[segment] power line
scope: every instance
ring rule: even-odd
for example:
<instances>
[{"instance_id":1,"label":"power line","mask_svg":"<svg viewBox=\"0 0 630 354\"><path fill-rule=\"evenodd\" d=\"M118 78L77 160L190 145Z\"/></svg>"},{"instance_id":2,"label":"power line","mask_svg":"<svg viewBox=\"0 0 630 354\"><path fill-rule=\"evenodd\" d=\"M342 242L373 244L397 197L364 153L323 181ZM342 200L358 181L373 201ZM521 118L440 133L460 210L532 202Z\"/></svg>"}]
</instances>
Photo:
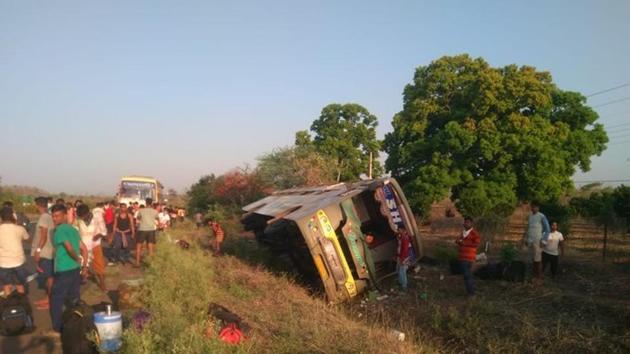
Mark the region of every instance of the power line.
<instances>
[{"instance_id":1,"label":"power line","mask_svg":"<svg viewBox=\"0 0 630 354\"><path fill-rule=\"evenodd\" d=\"M574 183L579 184L599 183L613 183L626 182L630 182L630 179L620 179L618 180L594 180L578 181L574 181Z\"/></svg>"},{"instance_id":2,"label":"power line","mask_svg":"<svg viewBox=\"0 0 630 354\"><path fill-rule=\"evenodd\" d=\"M608 130L607 133L614 134L621 132L629 131L630 129L630 128L624 128L622 129L618 129Z\"/></svg>"},{"instance_id":3,"label":"power line","mask_svg":"<svg viewBox=\"0 0 630 354\"><path fill-rule=\"evenodd\" d=\"M625 135L609 137L610 140L609 141L614 143L623 139L626 138L630 137L630 134L625 134Z\"/></svg>"},{"instance_id":4,"label":"power line","mask_svg":"<svg viewBox=\"0 0 630 354\"><path fill-rule=\"evenodd\" d=\"M630 100L630 97L626 97L619 99L610 101L597 105L596 105L591 108L596 108L605 106L616 103L622 102L628 100Z\"/></svg>"},{"instance_id":5,"label":"power line","mask_svg":"<svg viewBox=\"0 0 630 354\"><path fill-rule=\"evenodd\" d=\"M595 96L601 94L619 89L625 87L630 86L630 82L629 82L617 86L599 91L598 91L585 96L588 97L590 97Z\"/></svg>"},{"instance_id":6,"label":"power line","mask_svg":"<svg viewBox=\"0 0 630 354\"><path fill-rule=\"evenodd\" d=\"M609 145L609 146L618 145L629 143L630 143L630 140L626 140L624 141L617 141L610 144Z\"/></svg>"},{"instance_id":7,"label":"power line","mask_svg":"<svg viewBox=\"0 0 630 354\"><path fill-rule=\"evenodd\" d=\"M614 128L630 125L630 122L626 123L619 124L608 126L605 125L606 128Z\"/></svg>"}]
</instances>

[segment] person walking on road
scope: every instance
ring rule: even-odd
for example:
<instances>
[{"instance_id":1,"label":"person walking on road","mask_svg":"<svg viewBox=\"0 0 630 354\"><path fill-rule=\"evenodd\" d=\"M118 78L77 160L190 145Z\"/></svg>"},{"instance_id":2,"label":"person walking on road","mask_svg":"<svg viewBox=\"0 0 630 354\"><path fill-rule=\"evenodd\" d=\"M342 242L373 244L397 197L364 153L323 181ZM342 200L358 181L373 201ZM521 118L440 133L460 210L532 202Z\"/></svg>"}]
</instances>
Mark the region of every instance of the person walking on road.
<instances>
[{"instance_id":1,"label":"person walking on road","mask_svg":"<svg viewBox=\"0 0 630 354\"><path fill-rule=\"evenodd\" d=\"M530 206L531 212L528 217L527 228L523 238L523 244L529 249L529 256L533 263L533 272L534 278L539 280L542 279L542 248L547 242L550 231L549 223L545 215L539 211L540 205L536 202L532 202Z\"/></svg>"},{"instance_id":2,"label":"person walking on road","mask_svg":"<svg viewBox=\"0 0 630 354\"><path fill-rule=\"evenodd\" d=\"M138 218L139 222L138 233L136 241L136 260L135 267L140 267L140 263L142 256L144 244L147 245L149 256L153 257L156 240L156 232L158 220L158 211L153 206L153 200L150 198L146 198L146 207L139 210L137 219Z\"/></svg>"},{"instance_id":3,"label":"person walking on road","mask_svg":"<svg viewBox=\"0 0 630 354\"><path fill-rule=\"evenodd\" d=\"M44 197L39 197L34 200L40 215L36 226L31 248L31 254L34 258L38 275L38 281L41 287L46 289L46 298L33 302L39 309L48 309L49 305L49 300L51 293L53 283L54 271L53 265L54 251L52 244L52 239L55 226L52 217L48 212L48 199Z\"/></svg>"},{"instance_id":4,"label":"person walking on road","mask_svg":"<svg viewBox=\"0 0 630 354\"><path fill-rule=\"evenodd\" d=\"M128 211L126 203L121 203L119 211L115 218L114 225L113 256L114 260L124 265L127 262L129 262L129 249L130 239L135 237L135 225L133 221L133 218Z\"/></svg>"}]
</instances>

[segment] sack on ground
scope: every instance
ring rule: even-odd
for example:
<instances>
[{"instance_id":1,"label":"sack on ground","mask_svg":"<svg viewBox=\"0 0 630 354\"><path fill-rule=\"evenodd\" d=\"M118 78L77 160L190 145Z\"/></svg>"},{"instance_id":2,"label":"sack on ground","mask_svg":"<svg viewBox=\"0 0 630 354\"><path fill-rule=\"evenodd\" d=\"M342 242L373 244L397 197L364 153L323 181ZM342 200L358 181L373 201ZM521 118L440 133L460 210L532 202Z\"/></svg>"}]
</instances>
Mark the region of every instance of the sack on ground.
<instances>
[{"instance_id":1,"label":"sack on ground","mask_svg":"<svg viewBox=\"0 0 630 354\"><path fill-rule=\"evenodd\" d=\"M92 354L98 353L97 344L90 339L91 338L98 340L98 334L94 322L94 313L92 307L81 300L67 307L63 314L62 331L61 338L63 354Z\"/></svg>"}]
</instances>

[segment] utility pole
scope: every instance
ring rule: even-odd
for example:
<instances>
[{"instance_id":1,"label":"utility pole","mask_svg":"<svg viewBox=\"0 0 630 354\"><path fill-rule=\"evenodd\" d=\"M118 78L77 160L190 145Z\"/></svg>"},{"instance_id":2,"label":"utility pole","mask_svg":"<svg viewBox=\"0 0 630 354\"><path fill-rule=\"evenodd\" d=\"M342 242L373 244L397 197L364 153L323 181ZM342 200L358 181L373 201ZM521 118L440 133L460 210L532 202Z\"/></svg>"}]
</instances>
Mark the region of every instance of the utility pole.
<instances>
[{"instance_id":1,"label":"utility pole","mask_svg":"<svg viewBox=\"0 0 630 354\"><path fill-rule=\"evenodd\" d=\"M374 153L370 152L369 157L369 168L368 177L371 181L372 178L373 168L373 154Z\"/></svg>"}]
</instances>

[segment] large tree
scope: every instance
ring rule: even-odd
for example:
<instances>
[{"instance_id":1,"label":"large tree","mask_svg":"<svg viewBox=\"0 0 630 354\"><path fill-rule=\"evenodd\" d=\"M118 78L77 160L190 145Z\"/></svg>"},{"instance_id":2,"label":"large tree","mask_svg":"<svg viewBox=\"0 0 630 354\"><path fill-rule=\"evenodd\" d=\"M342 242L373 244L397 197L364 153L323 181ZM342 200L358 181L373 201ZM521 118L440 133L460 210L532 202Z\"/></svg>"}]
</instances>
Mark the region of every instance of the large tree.
<instances>
[{"instance_id":1,"label":"large tree","mask_svg":"<svg viewBox=\"0 0 630 354\"><path fill-rule=\"evenodd\" d=\"M258 158L257 172L261 178L265 185L272 186L276 189L286 189L294 187L307 186L313 186L332 183L336 177L335 172L335 165L308 146L304 147L295 146L293 147L279 148Z\"/></svg>"},{"instance_id":2,"label":"large tree","mask_svg":"<svg viewBox=\"0 0 630 354\"><path fill-rule=\"evenodd\" d=\"M537 199L543 201L555 199L572 187L571 177L578 167L583 171L590 170L590 158L603 152L608 139L602 125L597 123L598 114L586 105L586 98L579 93L560 90L553 82L549 72L541 72L532 67L511 65L494 68L481 58L473 59L466 55L443 57L427 65L417 68L412 83L404 87L403 110L395 115L392 122L394 130L385 137L385 151L389 154L385 167L404 184L407 196L415 208L424 214L429 210L431 203L450 195L461 212L473 215L509 214L518 201Z\"/></svg>"},{"instance_id":3,"label":"large tree","mask_svg":"<svg viewBox=\"0 0 630 354\"><path fill-rule=\"evenodd\" d=\"M299 131L296 135L296 146L301 147L312 145L316 151L331 158L333 163L337 168L337 179L343 181L357 181L362 173L368 174L369 167L370 153L372 154L374 175L379 175L383 170L377 159L381 143L376 137L377 117L372 114L365 108L358 104L350 103L348 104L330 104L323 108L319 118L312 123L310 130L314 135L312 139L309 133L305 131Z\"/></svg>"}]
</instances>

